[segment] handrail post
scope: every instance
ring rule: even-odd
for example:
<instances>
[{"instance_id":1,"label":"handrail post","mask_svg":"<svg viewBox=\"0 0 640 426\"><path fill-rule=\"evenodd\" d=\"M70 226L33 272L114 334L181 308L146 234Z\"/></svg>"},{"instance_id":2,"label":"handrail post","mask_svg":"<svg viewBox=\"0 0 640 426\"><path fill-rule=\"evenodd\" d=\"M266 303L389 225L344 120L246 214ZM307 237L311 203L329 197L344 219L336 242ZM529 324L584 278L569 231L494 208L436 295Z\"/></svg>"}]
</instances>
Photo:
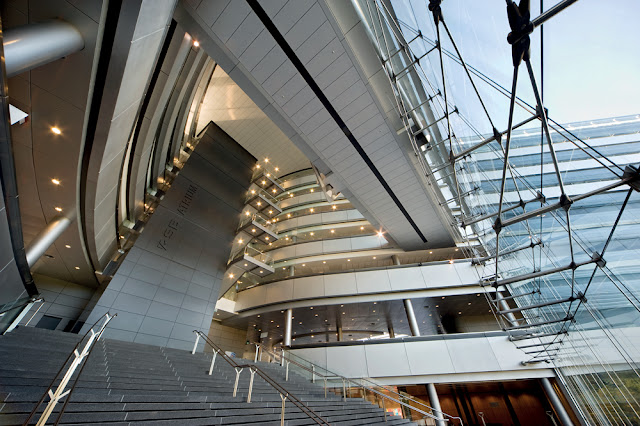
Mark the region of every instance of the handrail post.
<instances>
[{"instance_id":1,"label":"handrail post","mask_svg":"<svg viewBox=\"0 0 640 426\"><path fill-rule=\"evenodd\" d=\"M247 399L247 403L250 403L251 401L252 392L254 379L255 373L256 372L254 368L250 368L250 370L249 370L251 375L250 380L248 394Z\"/></svg>"},{"instance_id":2,"label":"handrail post","mask_svg":"<svg viewBox=\"0 0 640 426\"><path fill-rule=\"evenodd\" d=\"M284 366L285 360L285 353L284 348L281 348L281 366Z\"/></svg>"},{"instance_id":3,"label":"handrail post","mask_svg":"<svg viewBox=\"0 0 640 426\"><path fill-rule=\"evenodd\" d=\"M218 352L218 351L214 349L213 354L212 360L210 366L208 373L208 375L212 375L212 373L216 359Z\"/></svg>"},{"instance_id":4,"label":"handrail post","mask_svg":"<svg viewBox=\"0 0 640 426\"><path fill-rule=\"evenodd\" d=\"M346 379L342 378L342 383L343 387L342 385L343 391L343 400L346 401L346 391L345 380Z\"/></svg>"},{"instance_id":5,"label":"handrail post","mask_svg":"<svg viewBox=\"0 0 640 426\"><path fill-rule=\"evenodd\" d=\"M258 354L260 346L261 345L257 343L255 344L254 344L256 348L256 349L254 357L254 363L258 361Z\"/></svg>"},{"instance_id":6,"label":"handrail post","mask_svg":"<svg viewBox=\"0 0 640 426\"><path fill-rule=\"evenodd\" d=\"M196 339L191 353L194 354L195 354L197 347L198 344L200 339L200 334L196 331L194 329L194 333L196 334Z\"/></svg>"},{"instance_id":7,"label":"handrail post","mask_svg":"<svg viewBox=\"0 0 640 426\"><path fill-rule=\"evenodd\" d=\"M312 368L311 366L312 372L312 383L315 383L315 365L312 364Z\"/></svg>"},{"instance_id":8,"label":"handrail post","mask_svg":"<svg viewBox=\"0 0 640 426\"><path fill-rule=\"evenodd\" d=\"M287 361L286 364L286 368L285 381L288 381L289 379L289 366L290 362Z\"/></svg>"},{"instance_id":9,"label":"handrail post","mask_svg":"<svg viewBox=\"0 0 640 426\"><path fill-rule=\"evenodd\" d=\"M233 397L236 397L237 393L238 386L239 382L239 376L243 369L241 368L236 368L235 367L236 375L233 393Z\"/></svg>"},{"instance_id":10,"label":"handrail post","mask_svg":"<svg viewBox=\"0 0 640 426\"><path fill-rule=\"evenodd\" d=\"M386 407L385 398L382 398L382 407L383 409L385 422L387 422L387 414Z\"/></svg>"},{"instance_id":11,"label":"handrail post","mask_svg":"<svg viewBox=\"0 0 640 426\"><path fill-rule=\"evenodd\" d=\"M327 381L326 377L323 377L324 383L324 394L326 400L327 397Z\"/></svg>"},{"instance_id":12,"label":"handrail post","mask_svg":"<svg viewBox=\"0 0 640 426\"><path fill-rule=\"evenodd\" d=\"M285 405L287 397L281 394L280 395L282 401L281 412L281 426L284 426L285 418Z\"/></svg>"}]
</instances>

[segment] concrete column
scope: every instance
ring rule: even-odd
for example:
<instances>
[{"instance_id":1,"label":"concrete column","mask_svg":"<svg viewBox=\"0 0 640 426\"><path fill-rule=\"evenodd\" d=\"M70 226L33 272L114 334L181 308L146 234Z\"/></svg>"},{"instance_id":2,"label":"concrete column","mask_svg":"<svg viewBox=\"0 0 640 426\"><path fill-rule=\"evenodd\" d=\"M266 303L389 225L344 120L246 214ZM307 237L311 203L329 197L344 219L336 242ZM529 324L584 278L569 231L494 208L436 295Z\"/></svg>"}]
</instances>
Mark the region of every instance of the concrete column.
<instances>
[{"instance_id":1,"label":"concrete column","mask_svg":"<svg viewBox=\"0 0 640 426\"><path fill-rule=\"evenodd\" d=\"M389 337L391 338L395 338L395 333L392 325L389 325L388 328Z\"/></svg>"},{"instance_id":2,"label":"concrete column","mask_svg":"<svg viewBox=\"0 0 640 426\"><path fill-rule=\"evenodd\" d=\"M430 402L430 405L433 409L433 414L437 417L436 424L438 426L446 426L446 422L444 421L444 417L441 408L438 396L435 387L433 383L429 383L426 385Z\"/></svg>"},{"instance_id":3,"label":"concrete column","mask_svg":"<svg viewBox=\"0 0 640 426\"><path fill-rule=\"evenodd\" d=\"M563 426L574 426L569 415L566 411L562 403L558 397L553 387L548 378L540 378L541 382L544 389L551 403Z\"/></svg>"},{"instance_id":4,"label":"concrete column","mask_svg":"<svg viewBox=\"0 0 640 426\"><path fill-rule=\"evenodd\" d=\"M408 319L412 336L420 336L420 333L418 325L412 305L411 299L403 299L405 309Z\"/></svg>"},{"instance_id":5,"label":"concrete column","mask_svg":"<svg viewBox=\"0 0 640 426\"><path fill-rule=\"evenodd\" d=\"M288 347L290 347L292 342L292 319L293 317L291 308L290 308L286 310L285 315L285 329L283 342L283 346Z\"/></svg>"},{"instance_id":6,"label":"concrete column","mask_svg":"<svg viewBox=\"0 0 640 426\"><path fill-rule=\"evenodd\" d=\"M503 311L511 309L507 303L504 299L504 297L501 292L497 291L496 290L495 296L496 294L496 299L498 302L499 308ZM513 313L508 313L507 315L506 313L507 320L514 326L518 325L517 319Z\"/></svg>"},{"instance_id":7,"label":"concrete column","mask_svg":"<svg viewBox=\"0 0 640 426\"><path fill-rule=\"evenodd\" d=\"M33 267L35 264L46 251L68 227L71 224L72 220L66 217L57 217L31 241L29 245L26 249L26 256L29 267Z\"/></svg>"},{"instance_id":8,"label":"concrete column","mask_svg":"<svg viewBox=\"0 0 640 426\"><path fill-rule=\"evenodd\" d=\"M399 259L398 255L393 254L391 257L392 260L394 265L401 265L400 259Z\"/></svg>"},{"instance_id":9,"label":"concrete column","mask_svg":"<svg viewBox=\"0 0 640 426\"><path fill-rule=\"evenodd\" d=\"M82 36L78 30L70 24L63 21L52 21L44 23L30 24L8 30L4 33L3 43L7 76L11 77L56 60L83 49L85 44Z\"/></svg>"},{"instance_id":10,"label":"concrete column","mask_svg":"<svg viewBox=\"0 0 640 426\"><path fill-rule=\"evenodd\" d=\"M292 277L293 277L295 273L295 269L294 265L291 265L289 268L289 276Z\"/></svg>"}]
</instances>

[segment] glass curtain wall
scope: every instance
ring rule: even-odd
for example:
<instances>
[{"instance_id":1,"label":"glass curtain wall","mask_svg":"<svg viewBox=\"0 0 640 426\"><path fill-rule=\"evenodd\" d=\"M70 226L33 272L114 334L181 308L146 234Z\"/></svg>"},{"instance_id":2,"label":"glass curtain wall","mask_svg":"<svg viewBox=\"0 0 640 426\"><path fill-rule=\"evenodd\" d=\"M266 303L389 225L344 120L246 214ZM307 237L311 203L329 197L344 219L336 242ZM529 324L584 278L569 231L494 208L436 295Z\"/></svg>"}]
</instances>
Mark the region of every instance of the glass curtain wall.
<instances>
[{"instance_id":1,"label":"glass curtain wall","mask_svg":"<svg viewBox=\"0 0 640 426\"><path fill-rule=\"evenodd\" d=\"M528 1L506 7L504 2L396 0L353 0L353 4L367 26L396 97L397 110L424 170L456 226L452 231L468 256L476 260L479 280L500 290L501 297L486 296L495 316L517 346L529 355L531 363L545 362L553 365L586 419L593 424L640 424L640 383L637 366L640 341L640 281L638 277L640 204L637 167L640 162L640 116L629 98L640 86L630 70L637 69L637 60L624 54L630 34L620 32L628 14L640 11L637 4L622 2L614 12L586 0L553 14L547 11L559 10L573 2L534 3L527 9ZM607 51L597 50L598 44L607 44Z\"/></svg>"}]
</instances>

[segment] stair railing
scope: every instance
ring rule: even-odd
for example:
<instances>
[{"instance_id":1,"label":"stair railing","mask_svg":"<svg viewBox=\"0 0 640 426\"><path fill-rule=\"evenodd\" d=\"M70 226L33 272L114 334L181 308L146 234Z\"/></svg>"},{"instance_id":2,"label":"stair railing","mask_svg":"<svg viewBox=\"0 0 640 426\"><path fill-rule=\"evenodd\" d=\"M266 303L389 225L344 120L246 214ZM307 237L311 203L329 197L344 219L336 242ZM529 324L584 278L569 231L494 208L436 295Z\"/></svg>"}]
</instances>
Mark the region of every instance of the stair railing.
<instances>
[{"instance_id":1,"label":"stair railing","mask_svg":"<svg viewBox=\"0 0 640 426\"><path fill-rule=\"evenodd\" d=\"M323 379L324 385L325 399L327 395L327 382L333 380L339 380L338 385L341 381L342 394L343 400L346 400L347 394L351 395L351 388L362 390L362 398L366 399L367 391L376 396L376 403L379 396L385 415L385 422L387 417L385 400L391 401L436 421L447 422L454 420L458 421L460 426L464 426L462 419L456 416L452 416L440 410L434 408L415 398L408 394L401 394L395 391L388 386L380 385L367 378L348 378L330 371L323 367L317 365L290 353L285 354L285 350L282 348L279 354L276 350L271 350L263 345L256 343L256 346L260 346L261 354L265 353L286 369L285 377L288 381L289 363L311 374L311 381L315 383L316 376ZM413 405L407 404L404 400L410 400L411 403L424 407L425 410L418 409ZM310 365L306 366L300 362L293 360L293 356ZM317 370L323 371L327 374L318 373ZM395 398L387 394L387 393L395 394ZM383 391L378 390L373 387L382 389Z\"/></svg>"},{"instance_id":2,"label":"stair railing","mask_svg":"<svg viewBox=\"0 0 640 426\"><path fill-rule=\"evenodd\" d=\"M205 343L211 347L213 351L213 355L208 374L212 374L217 355L219 354L224 360L234 368L236 372L236 376L234 385L233 396L236 397L239 383L239 378L240 374L245 368L248 369L251 375L247 397L247 403L251 403L251 399L255 373L270 385L278 392L282 402L281 407L281 426L284 426L285 416L285 409L286 399L290 400L293 404L317 424L330 426L330 424L305 404L298 398L287 390L265 373L265 372L255 365L247 364L237 364L234 359L230 357L204 333L198 330L192 330L196 335L196 340L191 354L195 354L200 338L202 338Z\"/></svg>"},{"instance_id":3,"label":"stair railing","mask_svg":"<svg viewBox=\"0 0 640 426\"><path fill-rule=\"evenodd\" d=\"M61 399L67 397L63 406L58 415L54 424L58 424L65 410L72 393L83 370L86 365L85 360L90 354L95 344L101 337L107 325L117 314L107 313L100 317L78 342L75 346L73 350L68 356L48 386L48 390L44 393L23 424L23 426L27 426L48 395L50 399L36 425L39 426L44 426L53 412L56 405ZM69 362L73 357L72 361L54 392L54 384ZM69 390L65 390L76 370L82 364L72 386ZM86 342L81 352L77 351L86 338ZM104 317L104 322L100 325L96 331L93 330Z\"/></svg>"}]
</instances>

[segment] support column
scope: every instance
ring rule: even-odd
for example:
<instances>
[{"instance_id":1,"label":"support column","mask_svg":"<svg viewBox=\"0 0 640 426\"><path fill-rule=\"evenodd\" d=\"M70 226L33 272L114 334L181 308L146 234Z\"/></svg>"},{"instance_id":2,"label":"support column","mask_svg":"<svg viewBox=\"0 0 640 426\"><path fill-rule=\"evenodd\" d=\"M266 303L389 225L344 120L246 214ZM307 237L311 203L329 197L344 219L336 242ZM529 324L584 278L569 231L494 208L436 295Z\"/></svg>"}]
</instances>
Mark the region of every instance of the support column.
<instances>
[{"instance_id":1,"label":"support column","mask_svg":"<svg viewBox=\"0 0 640 426\"><path fill-rule=\"evenodd\" d=\"M5 31L3 42L7 77L11 77L56 60L83 49L85 44L82 36L76 28L67 22L57 21L26 25Z\"/></svg>"},{"instance_id":2,"label":"support column","mask_svg":"<svg viewBox=\"0 0 640 426\"><path fill-rule=\"evenodd\" d=\"M289 268L289 276L292 277L293 277L295 273L295 269L294 265L291 265Z\"/></svg>"},{"instance_id":3,"label":"support column","mask_svg":"<svg viewBox=\"0 0 640 426\"><path fill-rule=\"evenodd\" d=\"M34 238L26 249L26 256L29 267L33 267L35 264L46 251L68 227L71 224L72 220L66 217L57 217L43 230Z\"/></svg>"},{"instance_id":4,"label":"support column","mask_svg":"<svg viewBox=\"0 0 640 426\"><path fill-rule=\"evenodd\" d=\"M442 413L440 404L438 396L435 387L433 383L429 383L426 385L430 403L430 404L433 409L433 414L437 417L436 424L438 426L446 426L446 422L444 421L444 417Z\"/></svg>"},{"instance_id":5,"label":"support column","mask_svg":"<svg viewBox=\"0 0 640 426\"><path fill-rule=\"evenodd\" d=\"M563 426L573 426L571 419L557 395L553 387L548 378L540 378L542 386L550 401Z\"/></svg>"},{"instance_id":6,"label":"support column","mask_svg":"<svg viewBox=\"0 0 640 426\"><path fill-rule=\"evenodd\" d=\"M291 308L290 308L286 310L285 317L285 329L284 333L283 346L288 347L290 347L292 342L292 319L293 317Z\"/></svg>"},{"instance_id":7,"label":"support column","mask_svg":"<svg viewBox=\"0 0 640 426\"><path fill-rule=\"evenodd\" d=\"M418 325L412 305L411 299L403 299L405 309L408 319L412 336L420 336L420 333Z\"/></svg>"},{"instance_id":8,"label":"support column","mask_svg":"<svg viewBox=\"0 0 640 426\"><path fill-rule=\"evenodd\" d=\"M393 254L391 257L392 260L394 265L401 265L400 259L399 259L398 255Z\"/></svg>"},{"instance_id":9,"label":"support column","mask_svg":"<svg viewBox=\"0 0 640 426\"><path fill-rule=\"evenodd\" d=\"M395 339L395 334L393 326L390 324L389 323L388 328L389 337L393 339L394 337Z\"/></svg>"},{"instance_id":10,"label":"support column","mask_svg":"<svg viewBox=\"0 0 640 426\"><path fill-rule=\"evenodd\" d=\"M504 297L500 291L496 291L496 299L498 303L500 310L505 311L511 309L510 307L504 299ZM518 322L515 316L512 312L510 312L506 314L507 319L513 326L517 326Z\"/></svg>"}]
</instances>

